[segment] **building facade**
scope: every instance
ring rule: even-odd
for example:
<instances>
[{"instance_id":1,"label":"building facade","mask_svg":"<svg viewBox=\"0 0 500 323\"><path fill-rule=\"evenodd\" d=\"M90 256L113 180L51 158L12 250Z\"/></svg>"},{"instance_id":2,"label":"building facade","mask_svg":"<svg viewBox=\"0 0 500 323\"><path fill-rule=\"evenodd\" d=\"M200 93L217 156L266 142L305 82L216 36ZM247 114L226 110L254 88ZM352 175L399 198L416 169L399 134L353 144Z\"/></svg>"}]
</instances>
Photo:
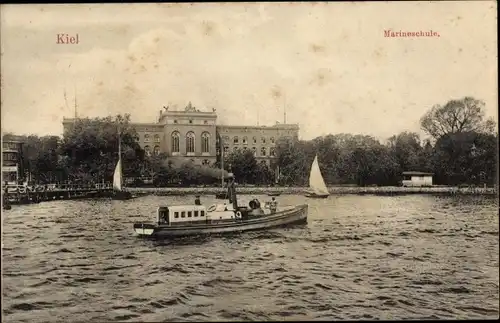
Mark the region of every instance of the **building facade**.
<instances>
[{"instance_id":1,"label":"building facade","mask_svg":"<svg viewBox=\"0 0 500 323\"><path fill-rule=\"evenodd\" d=\"M165 152L172 160L190 160L200 165L213 166L222 150L226 156L231 152L239 149L252 151L258 162L270 165L271 161L275 156L275 145L278 139L283 137L298 138L299 126L295 124L278 124L271 126L252 126L218 125L215 109L211 111L200 111L189 103L183 111L172 111L167 108L161 110L157 123L131 123L137 133L137 140L139 144L145 151L147 155L158 155ZM65 129L73 123L75 119L63 119L63 125Z\"/></svg>"},{"instance_id":2,"label":"building facade","mask_svg":"<svg viewBox=\"0 0 500 323\"><path fill-rule=\"evenodd\" d=\"M23 180L24 176L22 149L23 142L15 140L2 140L2 179L3 183L7 182L7 184L19 184Z\"/></svg>"}]
</instances>

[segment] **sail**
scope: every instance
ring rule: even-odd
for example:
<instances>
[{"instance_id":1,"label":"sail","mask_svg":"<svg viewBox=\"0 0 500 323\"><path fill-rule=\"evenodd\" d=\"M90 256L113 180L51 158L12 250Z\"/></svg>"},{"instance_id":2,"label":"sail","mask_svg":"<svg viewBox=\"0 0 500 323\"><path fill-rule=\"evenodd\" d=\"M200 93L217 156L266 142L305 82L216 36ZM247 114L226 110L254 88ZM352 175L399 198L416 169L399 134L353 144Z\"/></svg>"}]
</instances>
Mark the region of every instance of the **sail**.
<instances>
[{"instance_id":1,"label":"sail","mask_svg":"<svg viewBox=\"0 0 500 323\"><path fill-rule=\"evenodd\" d=\"M122 167L121 158L119 158L119 159L116 166L113 177L113 189L119 191L123 190L122 189Z\"/></svg>"},{"instance_id":2,"label":"sail","mask_svg":"<svg viewBox=\"0 0 500 323\"><path fill-rule=\"evenodd\" d=\"M329 194L328 190L325 183L320 170L318 160L316 155L311 168L309 180L309 184L311 192L316 194L318 195L322 195Z\"/></svg>"}]
</instances>

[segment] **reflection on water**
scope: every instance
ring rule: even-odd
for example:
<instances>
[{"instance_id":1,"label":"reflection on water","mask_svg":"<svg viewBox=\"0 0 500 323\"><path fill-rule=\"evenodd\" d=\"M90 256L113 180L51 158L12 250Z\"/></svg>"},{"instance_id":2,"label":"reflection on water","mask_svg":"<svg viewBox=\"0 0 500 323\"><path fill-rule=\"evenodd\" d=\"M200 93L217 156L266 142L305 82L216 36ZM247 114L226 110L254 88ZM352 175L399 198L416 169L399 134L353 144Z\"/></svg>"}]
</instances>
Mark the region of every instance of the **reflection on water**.
<instances>
[{"instance_id":1,"label":"reflection on water","mask_svg":"<svg viewBox=\"0 0 500 323\"><path fill-rule=\"evenodd\" d=\"M139 239L132 235L132 222L154 219L158 204L192 203L192 197L162 197L148 196L129 201L58 201L15 207L2 213L3 231L3 321L49 322L205 320L390 319L469 318L497 318L499 311L499 274L498 201L491 198L412 196L387 197L365 196L333 196L324 200L309 200L301 196L283 195L277 198L281 205L309 203L309 224L305 226L224 236L158 242ZM217 201L210 196L202 196L202 202L208 204ZM261 202L269 197L260 195Z\"/></svg>"}]
</instances>

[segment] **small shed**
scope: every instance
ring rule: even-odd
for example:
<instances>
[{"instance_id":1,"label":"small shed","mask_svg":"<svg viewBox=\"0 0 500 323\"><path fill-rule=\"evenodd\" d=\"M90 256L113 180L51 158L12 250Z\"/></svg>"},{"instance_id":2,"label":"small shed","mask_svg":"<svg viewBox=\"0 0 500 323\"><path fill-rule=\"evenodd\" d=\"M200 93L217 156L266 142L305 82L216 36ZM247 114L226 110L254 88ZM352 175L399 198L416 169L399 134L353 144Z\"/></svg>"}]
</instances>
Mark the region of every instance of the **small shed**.
<instances>
[{"instance_id":1,"label":"small shed","mask_svg":"<svg viewBox=\"0 0 500 323\"><path fill-rule=\"evenodd\" d=\"M416 171L406 171L402 173L403 176L402 185L406 187L417 187L432 186L433 184L433 173L424 172Z\"/></svg>"}]
</instances>

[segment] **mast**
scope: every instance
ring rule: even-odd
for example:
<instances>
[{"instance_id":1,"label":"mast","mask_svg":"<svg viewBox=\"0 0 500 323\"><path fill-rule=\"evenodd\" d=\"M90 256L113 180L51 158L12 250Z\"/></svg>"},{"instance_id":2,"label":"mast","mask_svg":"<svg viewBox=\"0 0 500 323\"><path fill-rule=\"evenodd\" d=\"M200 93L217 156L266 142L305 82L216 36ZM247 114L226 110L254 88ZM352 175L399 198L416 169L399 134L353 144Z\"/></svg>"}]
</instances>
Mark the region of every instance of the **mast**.
<instances>
[{"instance_id":1,"label":"mast","mask_svg":"<svg viewBox=\"0 0 500 323\"><path fill-rule=\"evenodd\" d=\"M220 142L221 160L221 187L224 187L224 147L223 142L222 135L218 136L220 137L219 144Z\"/></svg>"},{"instance_id":2,"label":"mast","mask_svg":"<svg viewBox=\"0 0 500 323\"><path fill-rule=\"evenodd\" d=\"M286 92L284 95L284 124L286 124Z\"/></svg>"},{"instance_id":3,"label":"mast","mask_svg":"<svg viewBox=\"0 0 500 323\"><path fill-rule=\"evenodd\" d=\"M76 120L77 118L77 96L76 85L74 85L75 96L74 99L74 116Z\"/></svg>"}]
</instances>

